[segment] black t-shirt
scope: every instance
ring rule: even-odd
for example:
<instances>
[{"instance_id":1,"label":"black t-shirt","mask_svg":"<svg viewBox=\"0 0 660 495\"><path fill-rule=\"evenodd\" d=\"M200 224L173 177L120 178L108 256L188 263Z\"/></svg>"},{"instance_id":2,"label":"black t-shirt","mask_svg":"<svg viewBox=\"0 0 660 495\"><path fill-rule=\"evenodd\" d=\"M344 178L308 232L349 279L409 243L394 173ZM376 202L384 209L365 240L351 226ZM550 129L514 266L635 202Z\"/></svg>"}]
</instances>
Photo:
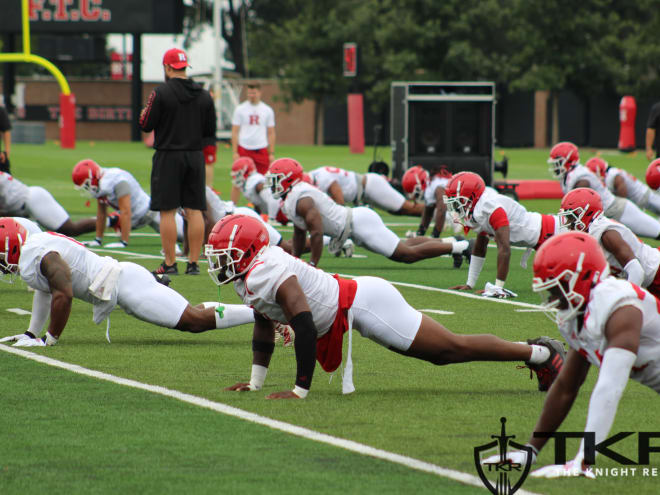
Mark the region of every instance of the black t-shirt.
<instances>
[{"instance_id":1,"label":"black t-shirt","mask_svg":"<svg viewBox=\"0 0 660 495\"><path fill-rule=\"evenodd\" d=\"M651 128L656 130L656 133L654 143L654 147L657 156L660 156L660 102L653 104L647 123L647 128Z\"/></svg>"},{"instance_id":2,"label":"black t-shirt","mask_svg":"<svg viewBox=\"0 0 660 495\"><path fill-rule=\"evenodd\" d=\"M0 132L5 132L11 130L11 125L9 119L8 114L5 108L6 107L0 106Z\"/></svg>"}]
</instances>

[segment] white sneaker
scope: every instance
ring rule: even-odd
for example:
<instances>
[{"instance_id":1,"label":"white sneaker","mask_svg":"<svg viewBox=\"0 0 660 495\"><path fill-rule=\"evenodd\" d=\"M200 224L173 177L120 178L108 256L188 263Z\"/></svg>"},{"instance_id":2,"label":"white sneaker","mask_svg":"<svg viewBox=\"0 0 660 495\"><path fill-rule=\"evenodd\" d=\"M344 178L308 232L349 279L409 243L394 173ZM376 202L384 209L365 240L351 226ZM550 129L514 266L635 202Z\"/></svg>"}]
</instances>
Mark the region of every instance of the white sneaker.
<instances>
[{"instance_id":1,"label":"white sneaker","mask_svg":"<svg viewBox=\"0 0 660 495\"><path fill-rule=\"evenodd\" d=\"M184 254L180 247L178 243L176 243L175 246L175 255L178 256L183 256ZM164 255L164 250L162 249L161 248L160 253L163 257Z\"/></svg>"},{"instance_id":2,"label":"white sneaker","mask_svg":"<svg viewBox=\"0 0 660 495\"><path fill-rule=\"evenodd\" d=\"M351 258L353 256L355 247L353 241L349 238L344 244L342 248L342 252L343 256L347 258Z\"/></svg>"}]
</instances>

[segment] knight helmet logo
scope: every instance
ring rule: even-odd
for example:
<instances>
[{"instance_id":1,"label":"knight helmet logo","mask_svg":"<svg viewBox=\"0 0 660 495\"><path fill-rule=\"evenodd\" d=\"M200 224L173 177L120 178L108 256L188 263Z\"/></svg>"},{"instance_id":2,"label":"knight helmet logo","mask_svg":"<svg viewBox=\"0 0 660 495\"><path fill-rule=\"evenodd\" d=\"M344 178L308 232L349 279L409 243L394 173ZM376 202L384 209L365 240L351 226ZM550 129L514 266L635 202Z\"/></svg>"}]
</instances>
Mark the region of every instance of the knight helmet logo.
<instances>
[{"instance_id":1,"label":"knight helmet logo","mask_svg":"<svg viewBox=\"0 0 660 495\"><path fill-rule=\"evenodd\" d=\"M501 417L501 435L490 435L494 440L488 443L474 448L474 455L475 465L480 478L488 490L495 495L512 495L520 488L528 475L532 464L532 451L531 447L511 441L516 435L507 435L505 430L506 418ZM507 446L527 452L525 465L507 460ZM483 463L481 454L497 447L499 454L499 461ZM495 483L486 476L490 473L494 474L496 478Z\"/></svg>"}]
</instances>

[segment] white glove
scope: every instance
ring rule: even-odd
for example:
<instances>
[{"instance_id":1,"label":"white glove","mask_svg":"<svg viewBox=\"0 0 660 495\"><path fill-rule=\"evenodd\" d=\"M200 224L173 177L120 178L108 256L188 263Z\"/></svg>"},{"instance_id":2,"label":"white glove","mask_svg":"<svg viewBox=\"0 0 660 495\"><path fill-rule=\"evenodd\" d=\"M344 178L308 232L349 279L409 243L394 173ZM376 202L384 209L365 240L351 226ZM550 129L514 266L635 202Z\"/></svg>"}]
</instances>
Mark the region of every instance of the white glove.
<instances>
[{"instance_id":1,"label":"white glove","mask_svg":"<svg viewBox=\"0 0 660 495\"><path fill-rule=\"evenodd\" d=\"M525 465L527 460L527 451L521 451L517 450L515 451L507 452L506 459L509 463L516 464ZM496 464L500 462L500 454L495 454L481 461L481 464ZM532 451L532 464L536 463L536 454Z\"/></svg>"},{"instance_id":2,"label":"white glove","mask_svg":"<svg viewBox=\"0 0 660 495\"><path fill-rule=\"evenodd\" d=\"M486 282L485 289L481 296L487 297L498 298L502 299L511 298L517 297L517 294L507 289L499 287L489 282Z\"/></svg>"},{"instance_id":3,"label":"white glove","mask_svg":"<svg viewBox=\"0 0 660 495\"><path fill-rule=\"evenodd\" d=\"M116 242L110 243L105 245L106 248L115 248L119 249L126 248L127 246L127 244L122 241L118 241L120 242Z\"/></svg>"},{"instance_id":4,"label":"white glove","mask_svg":"<svg viewBox=\"0 0 660 495\"><path fill-rule=\"evenodd\" d=\"M23 339L27 339L32 338L24 333L21 334L20 334L4 337L0 339L0 343L7 342L15 342Z\"/></svg>"},{"instance_id":5,"label":"white glove","mask_svg":"<svg viewBox=\"0 0 660 495\"><path fill-rule=\"evenodd\" d=\"M98 239L93 239L95 240L87 241L82 241L82 244L87 247L102 247L102 242Z\"/></svg>"},{"instance_id":6,"label":"white glove","mask_svg":"<svg viewBox=\"0 0 660 495\"><path fill-rule=\"evenodd\" d=\"M576 477L583 476L590 479L595 479L596 477L592 469L590 467L584 470L581 460L572 460L563 465L547 465L530 473L530 476L540 478L549 478L547 479L566 477Z\"/></svg>"},{"instance_id":7,"label":"white glove","mask_svg":"<svg viewBox=\"0 0 660 495\"><path fill-rule=\"evenodd\" d=\"M16 342L16 343L12 345L15 347L33 347L46 346L46 344L42 339L38 338L30 339L32 338L24 338L26 339L21 339Z\"/></svg>"}]
</instances>

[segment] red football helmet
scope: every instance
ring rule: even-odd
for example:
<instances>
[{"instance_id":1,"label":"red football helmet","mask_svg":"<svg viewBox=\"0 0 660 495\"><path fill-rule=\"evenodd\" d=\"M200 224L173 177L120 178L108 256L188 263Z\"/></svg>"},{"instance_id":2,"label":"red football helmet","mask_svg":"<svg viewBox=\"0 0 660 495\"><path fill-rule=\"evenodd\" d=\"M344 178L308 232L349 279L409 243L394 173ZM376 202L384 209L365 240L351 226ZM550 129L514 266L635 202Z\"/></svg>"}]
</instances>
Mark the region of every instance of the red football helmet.
<instances>
[{"instance_id":1,"label":"red football helmet","mask_svg":"<svg viewBox=\"0 0 660 495\"><path fill-rule=\"evenodd\" d=\"M609 275L609 270L607 262L597 240L588 234L581 232L564 232L550 238L540 247L535 256L533 267L534 275L532 286L534 292L549 291L549 296L543 304L546 314L561 325L581 313L589 298L590 292L594 286Z\"/></svg>"},{"instance_id":2,"label":"red football helmet","mask_svg":"<svg viewBox=\"0 0 660 495\"><path fill-rule=\"evenodd\" d=\"M97 197L99 190L99 182L102 175L101 167L94 161L90 159L83 159L74 166L72 173L72 179L74 183L74 187L79 190L85 192L93 197Z\"/></svg>"},{"instance_id":3,"label":"red football helmet","mask_svg":"<svg viewBox=\"0 0 660 495\"><path fill-rule=\"evenodd\" d=\"M4 276L8 276L8 281L13 282L13 276L18 273L18 265L21 248L27 237L27 232L23 226L10 217L0 218L0 279L4 278Z\"/></svg>"},{"instance_id":4,"label":"red football helmet","mask_svg":"<svg viewBox=\"0 0 660 495\"><path fill-rule=\"evenodd\" d=\"M309 183L307 184L315 185L313 180L309 174L305 173L303 173L302 176L302 182Z\"/></svg>"},{"instance_id":5,"label":"red football helmet","mask_svg":"<svg viewBox=\"0 0 660 495\"><path fill-rule=\"evenodd\" d=\"M653 190L657 190L660 186L660 157L651 162L648 167L645 175L647 185Z\"/></svg>"},{"instance_id":6,"label":"red football helmet","mask_svg":"<svg viewBox=\"0 0 660 495\"><path fill-rule=\"evenodd\" d=\"M570 230L587 231L591 222L603 212L602 200L597 192L589 188L580 187L572 190L562 198L559 215L562 225L566 225Z\"/></svg>"},{"instance_id":7,"label":"red football helmet","mask_svg":"<svg viewBox=\"0 0 660 495\"><path fill-rule=\"evenodd\" d=\"M591 157L584 165L604 182L609 165L606 161L599 157Z\"/></svg>"},{"instance_id":8,"label":"red football helmet","mask_svg":"<svg viewBox=\"0 0 660 495\"><path fill-rule=\"evenodd\" d=\"M561 180L569 170L579 162L579 154L577 146L570 142L560 142L553 147L550 152L550 156L548 160L549 168L552 175Z\"/></svg>"},{"instance_id":9,"label":"red football helmet","mask_svg":"<svg viewBox=\"0 0 660 495\"><path fill-rule=\"evenodd\" d=\"M253 159L249 157L239 157L232 165L231 173L232 183L239 188L243 188L248 177L257 170Z\"/></svg>"},{"instance_id":10,"label":"red football helmet","mask_svg":"<svg viewBox=\"0 0 660 495\"><path fill-rule=\"evenodd\" d=\"M222 285L232 281L244 275L252 266L256 258L269 244L269 235L264 223L255 218L245 215L233 214L224 217L216 223L208 237L208 242L205 246L205 255L208 259L209 264L208 273L217 285Z\"/></svg>"},{"instance_id":11,"label":"red football helmet","mask_svg":"<svg viewBox=\"0 0 660 495\"><path fill-rule=\"evenodd\" d=\"M455 174L445 189L445 202L449 211L460 221L464 220L471 215L477 202L480 198L485 190L485 182L478 174L471 172L460 172Z\"/></svg>"},{"instance_id":12,"label":"red football helmet","mask_svg":"<svg viewBox=\"0 0 660 495\"><path fill-rule=\"evenodd\" d=\"M410 199L416 201L421 200L425 191L429 184L430 180L430 175L422 166L413 166L405 172L402 178L402 187Z\"/></svg>"},{"instance_id":13,"label":"red football helmet","mask_svg":"<svg viewBox=\"0 0 660 495\"><path fill-rule=\"evenodd\" d=\"M278 199L284 197L293 186L303 180L303 169L299 162L290 158L280 158L271 163L266 177L274 198Z\"/></svg>"}]
</instances>

